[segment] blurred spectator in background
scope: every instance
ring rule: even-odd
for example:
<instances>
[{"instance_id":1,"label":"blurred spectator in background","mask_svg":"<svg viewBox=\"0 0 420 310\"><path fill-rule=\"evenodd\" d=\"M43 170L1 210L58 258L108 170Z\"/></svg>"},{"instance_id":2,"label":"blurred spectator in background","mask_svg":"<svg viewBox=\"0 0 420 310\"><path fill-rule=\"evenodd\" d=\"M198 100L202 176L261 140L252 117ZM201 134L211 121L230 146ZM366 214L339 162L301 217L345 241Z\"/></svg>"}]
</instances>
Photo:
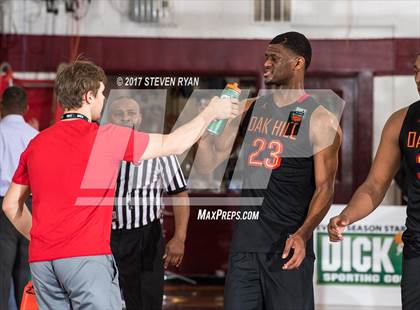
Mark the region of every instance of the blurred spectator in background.
<instances>
[{"instance_id":1,"label":"blurred spectator in background","mask_svg":"<svg viewBox=\"0 0 420 310\"><path fill-rule=\"evenodd\" d=\"M28 111L27 96L24 90L19 87L13 86L7 88L4 93L1 103L0 140L0 205L2 204L4 196L10 184L13 175L17 167L21 153L25 150L29 141L39 132L25 122L23 115ZM16 302L19 307L24 287L28 282L30 273L28 262L28 240L16 230L0 208L0 309L8 309L8 304L11 282L12 277L14 284L14 293ZM30 209L31 203L30 197L26 203Z\"/></svg>"}]
</instances>

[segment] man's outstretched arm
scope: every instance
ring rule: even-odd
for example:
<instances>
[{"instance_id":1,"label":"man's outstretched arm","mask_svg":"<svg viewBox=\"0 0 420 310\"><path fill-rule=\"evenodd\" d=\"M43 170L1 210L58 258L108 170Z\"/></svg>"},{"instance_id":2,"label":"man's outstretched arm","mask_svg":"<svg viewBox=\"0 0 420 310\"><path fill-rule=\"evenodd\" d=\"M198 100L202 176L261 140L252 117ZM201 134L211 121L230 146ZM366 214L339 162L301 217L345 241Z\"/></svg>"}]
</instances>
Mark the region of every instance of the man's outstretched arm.
<instances>
[{"instance_id":1,"label":"man's outstretched arm","mask_svg":"<svg viewBox=\"0 0 420 310\"><path fill-rule=\"evenodd\" d=\"M251 107L258 98L251 98L239 103L239 108L240 114L235 118L228 121L226 126L222 133L217 136L207 133L204 134L198 144L197 152L195 158L195 165L199 173L207 174L215 169L224 161L228 159L238 133L238 129L243 116Z\"/></svg>"},{"instance_id":2,"label":"man's outstretched arm","mask_svg":"<svg viewBox=\"0 0 420 310\"><path fill-rule=\"evenodd\" d=\"M149 142L141 160L176 154L177 155L181 154L193 145L203 134L209 124L216 119L226 119L236 117L239 113L238 105L228 100L222 100L217 97L214 97L206 108L195 118L186 124L180 127L173 132L167 135L155 134L150 134Z\"/></svg>"},{"instance_id":3,"label":"man's outstretched arm","mask_svg":"<svg viewBox=\"0 0 420 310\"><path fill-rule=\"evenodd\" d=\"M399 137L403 121L407 112L407 107L396 112L388 119L383 130L380 143L374 161L367 178L361 186L356 190L347 207L337 216L331 219L328 228L330 239L333 242L342 240L342 234L346 226L365 217L375 210L382 201L387 190L400 165L401 159L399 144Z\"/></svg>"}]
</instances>

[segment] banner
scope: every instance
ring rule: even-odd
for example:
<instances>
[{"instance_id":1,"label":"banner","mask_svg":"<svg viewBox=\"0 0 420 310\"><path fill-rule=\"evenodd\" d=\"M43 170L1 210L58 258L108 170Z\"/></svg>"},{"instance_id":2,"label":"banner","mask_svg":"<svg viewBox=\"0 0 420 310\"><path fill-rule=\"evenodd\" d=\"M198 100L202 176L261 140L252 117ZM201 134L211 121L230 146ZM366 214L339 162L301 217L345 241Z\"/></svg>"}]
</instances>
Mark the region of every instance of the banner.
<instances>
[{"instance_id":1,"label":"banner","mask_svg":"<svg viewBox=\"0 0 420 310\"><path fill-rule=\"evenodd\" d=\"M402 255L403 245L401 236L405 228L405 206L380 206L370 215L366 218L349 226L344 233L342 242L331 243L328 237L327 226L330 218L340 213L344 206L335 204L315 232L315 245L314 249L317 257L315 269L315 289L316 303L326 305L353 305L376 306L400 306L400 285L402 266Z\"/></svg>"}]
</instances>

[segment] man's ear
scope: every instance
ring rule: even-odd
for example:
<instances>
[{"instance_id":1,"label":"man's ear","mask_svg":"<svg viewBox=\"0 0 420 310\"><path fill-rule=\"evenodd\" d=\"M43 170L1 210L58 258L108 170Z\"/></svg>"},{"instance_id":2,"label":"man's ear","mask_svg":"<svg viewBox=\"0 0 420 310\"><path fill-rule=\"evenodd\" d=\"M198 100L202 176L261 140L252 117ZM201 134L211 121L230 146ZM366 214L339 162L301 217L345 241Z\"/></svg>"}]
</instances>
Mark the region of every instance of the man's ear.
<instances>
[{"instance_id":1,"label":"man's ear","mask_svg":"<svg viewBox=\"0 0 420 310\"><path fill-rule=\"evenodd\" d=\"M85 95L85 101L89 104L91 104L95 97L92 91L88 91Z\"/></svg>"},{"instance_id":2,"label":"man's ear","mask_svg":"<svg viewBox=\"0 0 420 310\"><path fill-rule=\"evenodd\" d=\"M300 70L303 69L304 71L305 67L305 59L302 57L297 57L296 60L296 64L295 66L296 70Z\"/></svg>"}]
</instances>

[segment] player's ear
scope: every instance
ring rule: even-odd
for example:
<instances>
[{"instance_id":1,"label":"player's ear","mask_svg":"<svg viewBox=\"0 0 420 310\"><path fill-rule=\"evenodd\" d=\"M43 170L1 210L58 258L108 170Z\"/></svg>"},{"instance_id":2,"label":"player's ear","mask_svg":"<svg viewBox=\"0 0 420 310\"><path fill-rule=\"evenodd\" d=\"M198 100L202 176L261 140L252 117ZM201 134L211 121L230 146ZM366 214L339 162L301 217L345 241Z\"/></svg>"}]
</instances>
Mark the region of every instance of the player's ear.
<instances>
[{"instance_id":1,"label":"player's ear","mask_svg":"<svg viewBox=\"0 0 420 310\"><path fill-rule=\"evenodd\" d=\"M295 69L298 70L304 70L305 68L305 59L302 57L298 56L297 58L296 56L295 63Z\"/></svg>"}]
</instances>

